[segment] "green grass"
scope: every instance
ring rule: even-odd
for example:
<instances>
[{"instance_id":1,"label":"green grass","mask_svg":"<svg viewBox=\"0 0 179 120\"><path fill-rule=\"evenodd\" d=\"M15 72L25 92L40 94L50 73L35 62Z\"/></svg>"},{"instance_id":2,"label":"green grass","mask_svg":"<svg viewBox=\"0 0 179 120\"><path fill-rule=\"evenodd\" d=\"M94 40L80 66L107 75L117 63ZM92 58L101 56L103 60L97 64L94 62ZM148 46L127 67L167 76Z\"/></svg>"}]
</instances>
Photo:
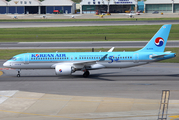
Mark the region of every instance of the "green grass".
<instances>
[{"instance_id":1,"label":"green grass","mask_svg":"<svg viewBox=\"0 0 179 120\"><path fill-rule=\"evenodd\" d=\"M91 52L91 49L24 49L20 50L14 49L12 50L0 50L0 59L4 59L5 60L9 59L18 54L25 53L29 53L33 52L31 53L38 52L57 52L55 51L62 52ZM165 51L173 51L171 52L176 53L177 56L174 58L162 61L160 62L169 63L179 63L179 48L166 48ZM139 48L115 48L114 51L135 51L141 49ZM101 51L100 50L104 52L104 51L108 51L110 49L104 48L100 48L102 49L95 49L95 52Z\"/></svg>"},{"instance_id":2,"label":"green grass","mask_svg":"<svg viewBox=\"0 0 179 120\"><path fill-rule=\"evenodd\" d=\"M83 0L71 0L76 3L79 3Z\"/></svg>"},{"instance_id":3,"label":"green grass","mask_svg":"<svg viewBox=\"0 0 179 120\"><path fill-rule=\"evenodd\" d=\"M53 41L58 42L63 41L67 42L70 41L141 41L145 40L146 41L150 40L152 36L156 33L161 26L162 25L135 25L131 26L101 26L81 27L64 27L34 28L1 28L0 31L0 42L49 42ZM169 38L169 40L178 40L179 38L179 25L174 24L172 27ZM107 39L108 40L105 40L105 35Z\"/></svg>"}]
</instances>

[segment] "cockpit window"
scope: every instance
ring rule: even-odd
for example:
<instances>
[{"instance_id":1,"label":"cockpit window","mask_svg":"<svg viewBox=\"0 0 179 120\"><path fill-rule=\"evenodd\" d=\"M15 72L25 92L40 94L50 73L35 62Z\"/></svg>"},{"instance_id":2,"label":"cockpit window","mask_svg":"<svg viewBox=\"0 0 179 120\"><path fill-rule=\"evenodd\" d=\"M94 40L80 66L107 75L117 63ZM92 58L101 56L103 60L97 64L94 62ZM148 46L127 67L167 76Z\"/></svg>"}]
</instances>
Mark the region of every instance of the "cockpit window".
<instances>
[{"instance_id":1,"label":"cockpit window","mask_svg":"<svg viewBox=\"0 0 179 120\"><path fill-rule=\"evenodd\" d=\"M17 57L14 57L8 60L14 60L15 62L16 58Z\"/></svg>"}]
</instances>

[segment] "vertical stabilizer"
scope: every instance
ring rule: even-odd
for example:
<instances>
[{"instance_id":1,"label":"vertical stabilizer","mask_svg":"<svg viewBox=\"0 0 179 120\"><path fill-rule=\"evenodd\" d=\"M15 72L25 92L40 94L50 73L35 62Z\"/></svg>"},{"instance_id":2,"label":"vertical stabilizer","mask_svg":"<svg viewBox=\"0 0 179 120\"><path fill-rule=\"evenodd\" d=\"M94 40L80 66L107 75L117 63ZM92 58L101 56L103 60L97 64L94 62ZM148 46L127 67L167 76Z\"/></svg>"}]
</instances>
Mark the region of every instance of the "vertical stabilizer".
<instances>
[{"instance_id":1,"label":"vertical stabilizer","mask_svg":"<svg viewBox=\"0 0 179 120\"><path fill-rule=\"evenodd\" d=\"M172 25L170 24L168 25L163 25L159 30L152 38L147 44L147 45L137 52L164 52L165 48L168 38L170 31Z\"/></svg>"}]
</instances>

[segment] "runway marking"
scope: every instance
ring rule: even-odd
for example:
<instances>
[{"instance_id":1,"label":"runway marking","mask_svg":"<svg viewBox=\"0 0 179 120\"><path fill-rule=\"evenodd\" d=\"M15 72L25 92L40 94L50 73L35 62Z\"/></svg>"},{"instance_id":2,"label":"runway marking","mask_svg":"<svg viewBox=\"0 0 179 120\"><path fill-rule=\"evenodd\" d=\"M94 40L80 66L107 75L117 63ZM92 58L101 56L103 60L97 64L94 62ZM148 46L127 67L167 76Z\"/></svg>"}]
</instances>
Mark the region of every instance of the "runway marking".
<instances>
[{"instance_id":1,"label":"runway marking","mask_svg":"<svg viewBox=\"0 0 179 120\"><path fill-rule=\"evenodd\" d=\"M173 118L169 120L175 120L173 119L179 118L179 115L175 115L173 116L169 116L169 117Z\"/></svg>"},{"instance_id":2,"label":"runway marking","mask_svg":"<svg viewBox=\"0 0 179 120\"><path fill-rule=\"evenodd\" d=\"M3 74L2 70L1 72L0 70L0 76L4 75Z\"/></svg>"},{"instance_id":3,"label":"runway marking","mask_svg":"<svg viewBox=\"0 0 179 120\"><path fill-rule=\"evenodd\" d=\"M50 117L57 118L62 118L69 119L82 120L92 120L90 119L76 118L72 117L62 116L48 115L42 114L28 113L22 112L10 111L4 110L0 110L0 112L10 113L19 114L29 115L36 116Z\"/></svg>"},{"instance_id":4,"label":"runway marking","mask_svg":"<svg viewBox=\"0 0 179 120\"><path fill-rule=\"evenodd\" d=\"M70 99L70 101L75 102L85 102L94 103L98 102L105 103L124 103L128 104L132 102L118 102L118 99L122 99L120 98L116 98L116 100L107 100L103 99L99 100L91 100L93 101L87 100L73 100L74 97L71 98L73 99ZM59 99L55 99L41 98L40 100L44 100L45 102L45 100L60 101L69 101L69 100ZM15 97L13 98L22 99L27 99L34 100L38 100L40 99L38 98L23 97ZM145 103L150 104L159 104L161 103L157 103L153 102L155 103L141 102L134 102L137 104L147 104ZM5 97L10 97L12 96L1 95L0 96ZM169 103L172 104L179 104L179 103Z\"/></svg>"},{"instance_id":5,"label":"runway marking","mask_svg":"<svg viewBox=\"0 0 179 120\"><path fill-rule=\"evenodd\" d=\"M109 119L122 118L127 118L140 117L145 117L146 118L151 117L155 117L159 115L137 115L135 116L126 116L114 117L110 117L96 118L92 118L92 120L97 119Z\"/></svg>"},{"instance_id":6,"label":"runway marking","mask_svg":"<svg viewBox=\"0 0 179 120\"><path fill-rule=\"evenodd\" d=\"M10 113L19 114L29 115L36 116L48 117L59 118L71 119L80 120L84 120L99 119L107 119L112 118L110 119L119 118L125 118L140 117L154 117L159 115L141 115L131 116L127 116L113 117L108 117L94 118L78 118L63 116L58 116L52 115L38 114L32 113L18 112L14 111L0 110L0 112ZM168 116L170 117L174 117L171 119L169 120L175 120L173 119L179 118L179 115L175 115L177 116Z\"/></svg>"}]
</instances>

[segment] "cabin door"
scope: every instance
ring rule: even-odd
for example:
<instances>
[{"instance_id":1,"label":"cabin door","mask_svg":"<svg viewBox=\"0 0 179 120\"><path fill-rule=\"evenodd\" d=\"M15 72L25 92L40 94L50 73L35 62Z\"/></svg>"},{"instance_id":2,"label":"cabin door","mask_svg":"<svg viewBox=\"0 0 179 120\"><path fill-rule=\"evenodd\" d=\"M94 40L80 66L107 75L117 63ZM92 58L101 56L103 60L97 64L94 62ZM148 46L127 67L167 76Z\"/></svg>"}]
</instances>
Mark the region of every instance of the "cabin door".
<instances>
[{"instance_id":1,"label":"cabin door","mask_svg":"<svg viewBox=\"0 0 179 120\"><path fill-rule=\"evenodd\" d=\"M133 57L134 55L134 63L138 63L139 59L139 54L138 53L134 53Z\"/></svg>"},{"instance_id":2,"label":"cabin door","mask_svg":"<svg viewBox=\"0 0 179 120\"><path fill-rule=\"evenodd\" d=\"M29 64L29 54L25 54L24 57L24 64Z\"/></svg>"}]
</instances>

